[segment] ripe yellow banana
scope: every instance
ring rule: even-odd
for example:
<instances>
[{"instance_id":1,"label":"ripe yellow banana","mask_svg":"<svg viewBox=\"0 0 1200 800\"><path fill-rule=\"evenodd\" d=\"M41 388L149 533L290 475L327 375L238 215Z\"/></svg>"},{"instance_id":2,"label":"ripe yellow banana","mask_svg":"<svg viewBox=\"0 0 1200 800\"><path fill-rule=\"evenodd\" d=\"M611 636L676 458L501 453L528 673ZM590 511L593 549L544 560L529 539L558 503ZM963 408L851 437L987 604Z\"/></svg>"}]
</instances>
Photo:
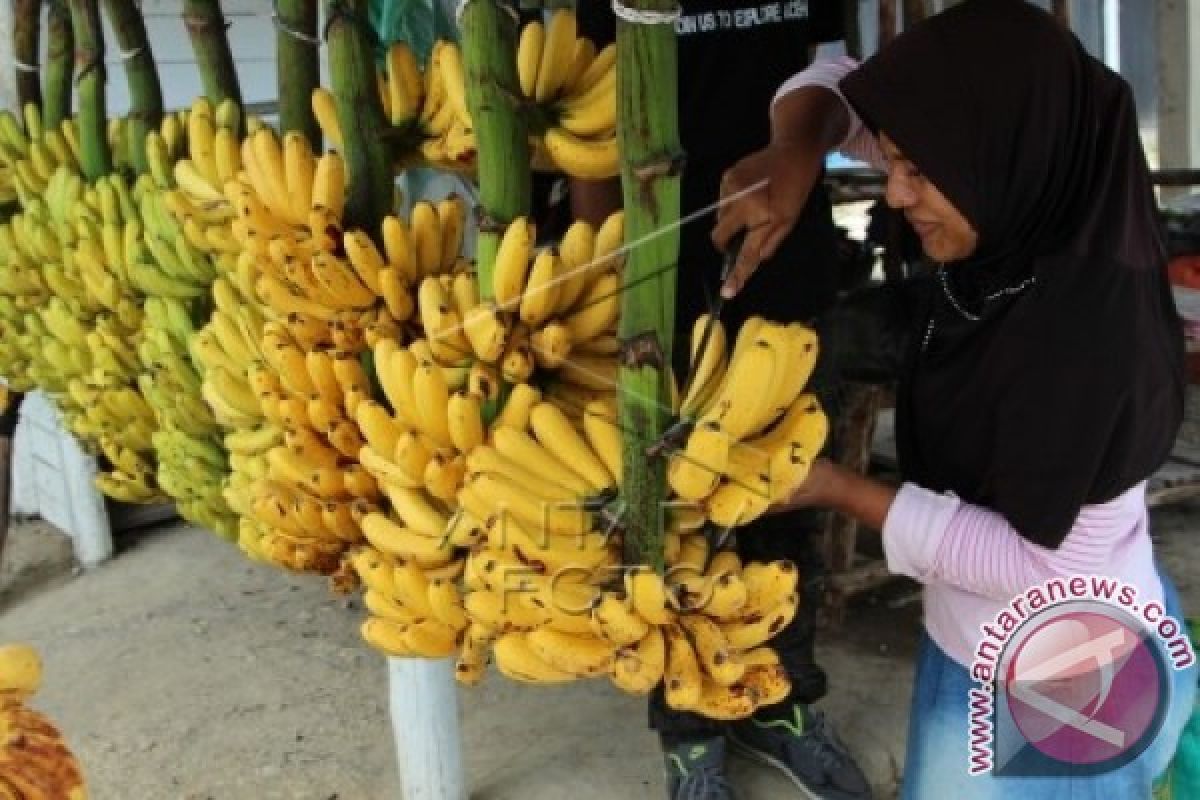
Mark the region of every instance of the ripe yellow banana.
<instances>
[{"instance_id":1,"label":"ripe yellow banana","mask_svg":"<svg viewBox=\"0 0 1200 800\"><path fill-rule=\"evenodd\" d=\"M646 635L635 647L622 649L617 655L612 674L612 679L615 685L624 691L636 694L644 694L653 690L662 681L666 660L666 645L661 627L650 627Z\"/></svg>"},{"instance_id":2,"label":"ripe yellow banana","mask_svg":"<svg viewBox=\"0 0 1200 800\"><path fill-rule=\"evenodd\" d=\"M530 423L539 443L588 482L591 489L598 492L615 486L615 480L579 431L559 408L548 402L543 402L534 407L531 413Z\"/></svg>"},{"instance_id":3,"label":"ripe yellow banana","mask_svg":"<svg viewBox=\"0 0 1200 800\"><path fill-rule=\"evenodd\" d=\"M699 662L691 644L681 629L676 625L670 625L665 630L667 646L667 658L664 673L665 699L670 708L677 710L690 710L696 706L700 698L703 687L703 677Z\"/></svg>"},{"instance_id":4,"label":"ripe yellow banana","mask_svg":"<svg viewBox=\"0 0 1200 800\"><path fill-rule=\"evenodd\" d=\"M517 57L517 70L519 85L522 93L526 98L534 99L537 85L538 69L541 61L545 34L545 29L542 21L534 20L523 26L518 42Z\"/></svg>"},{"instance_id":5,"label":"ripe yellow banana","mask_svg":"<svg viewBox=\"0 0 1200 800\"><path fill-rule=\"evenodd\" d=\"M582 138L557 125L546 129L543 139L547 154L557 167L571 177L589 180L602 180L612 178L619 174L619 154L615 135L596 140Z\"/></svg>"},{"instance_id":6,"label":"ripe yellow banana","mask_svg":"<svg viewBox=\"0 0 1200 800\"><path fill-rule=\"evenodd\" d=\"M546 29L533 96L536 102L543 103L554 98L568 77L577 36L577 24L574 11L566 9L558 9L553 12Z\"/></svg>"},{"instance_id":7,"label":"ripe yellow banana","mask_svg":"<svg viewBox=\"0 0 1200 800\"><path fill-rule=\"evenodd\" d=\"M506 228L496 252L493 274L493 296L500 308L506 310L518 310L524 289L533 251L535 233L534 226L524 217L518 217Z\"/></svg>"}]
</instances>

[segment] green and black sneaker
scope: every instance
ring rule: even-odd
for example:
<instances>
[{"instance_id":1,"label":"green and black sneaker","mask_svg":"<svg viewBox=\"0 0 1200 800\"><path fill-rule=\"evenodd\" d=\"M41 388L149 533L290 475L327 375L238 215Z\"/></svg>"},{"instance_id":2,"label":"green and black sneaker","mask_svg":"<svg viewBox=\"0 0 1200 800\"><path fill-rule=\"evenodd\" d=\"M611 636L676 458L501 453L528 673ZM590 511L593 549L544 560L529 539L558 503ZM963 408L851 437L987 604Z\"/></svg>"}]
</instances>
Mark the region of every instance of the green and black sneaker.
<instances>
[{"instance_id":1,"label":"green and black sneaker","mask_svg":"<svg viewBox=\"0 0 1200 800\"><path fill-rule=\"evenodd\" d=\"M735 796L728 782L725 771L726 744L724 738L717 737L708 739L680 741L669 748L664 741L664 751L668 800L735 800Z\"/></svg>"},{"instance_id":2,"label":"green and black sneaker","mask_svg":"<svg viewBox=\"0 0 1200 800\"><path fill-rule=\"evenodd\" d=\"M872 792L862 771L820 712L813 712L806 705L796 704L790 709L791 716L766 718L752 717L730 724L727 730L728 739L737 750L750 758L781 770L809 800L871 800Z\"/></svg>"}]
</instances>

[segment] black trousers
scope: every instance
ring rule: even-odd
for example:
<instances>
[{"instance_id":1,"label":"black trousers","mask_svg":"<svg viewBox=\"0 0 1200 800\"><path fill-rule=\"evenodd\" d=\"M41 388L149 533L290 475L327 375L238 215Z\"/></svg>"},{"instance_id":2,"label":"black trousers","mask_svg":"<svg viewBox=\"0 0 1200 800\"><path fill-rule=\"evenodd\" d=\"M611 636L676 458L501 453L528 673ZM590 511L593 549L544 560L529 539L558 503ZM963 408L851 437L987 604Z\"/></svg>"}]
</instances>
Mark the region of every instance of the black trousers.
<instances>
[{"instance_id":1,"label":"black trousers","mask_svg":"<svg viewBox=\"0 0 1200 800\"><path fill-rule=\"evenodd\" d=\"M738 296L726 304L721 319L732 337L748 316L759 315L771 320L811 322L834 303L837 284L836 240L828 197L818 189L800 223L769 264L764 264ZM826 674L815 661L814 644L817 612L824 594L826 568L820 546L825 512L802 511L764 516L737 531L735 548L744 561L790 560L797 565L801 578L801 606L794 620L771 641L791 679L793 692L783 705L815 702L826 694ZM696 317L708 308L709 298L716 295L721 259L709 239L713 217L703 217L682 228L676 307L675 368L681 382L687 373L691 329ZM701 738L719 734L722 724L693 713L674 711L667 706L660 688L649 698L649 725L665 736L676 738ZM720 173L696 171L689 165L683 188L683 212L710 204L718 195ZM836 392L824 360L820 360L810 386L818 391L827 414L836 414Z\"/></svg>"}]
</instances>

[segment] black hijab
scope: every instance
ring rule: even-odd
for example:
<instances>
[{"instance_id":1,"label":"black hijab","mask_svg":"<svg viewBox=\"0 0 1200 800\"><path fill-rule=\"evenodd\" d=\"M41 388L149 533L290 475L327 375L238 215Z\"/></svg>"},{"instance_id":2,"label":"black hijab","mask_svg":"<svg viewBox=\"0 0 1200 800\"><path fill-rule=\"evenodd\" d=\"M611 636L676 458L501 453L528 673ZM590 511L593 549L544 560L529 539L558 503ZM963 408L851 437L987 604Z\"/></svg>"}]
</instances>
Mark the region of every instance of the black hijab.
<instances>
[{"instance_id":1,"label":"black hijab","mask_svg":"<svg viewBox=\"0 0 1200 800\"><path fill-rule=\"evenodd\" d=\"M1170 293L1151 186L1128 84L1086 53L1078 41L1047 14L1020 0L970 0L913 28L845 78L840 87L868 126L887 135L973 225L979 235L979 248L967 261L947 265L925 292L912 354L897 401L897 438L904 478L997 510L1029 541L1058 548L1083 505L1108 501L1148 477L1167 458L1183 414L1183 332Z\"/></svg>"}]
</instances>

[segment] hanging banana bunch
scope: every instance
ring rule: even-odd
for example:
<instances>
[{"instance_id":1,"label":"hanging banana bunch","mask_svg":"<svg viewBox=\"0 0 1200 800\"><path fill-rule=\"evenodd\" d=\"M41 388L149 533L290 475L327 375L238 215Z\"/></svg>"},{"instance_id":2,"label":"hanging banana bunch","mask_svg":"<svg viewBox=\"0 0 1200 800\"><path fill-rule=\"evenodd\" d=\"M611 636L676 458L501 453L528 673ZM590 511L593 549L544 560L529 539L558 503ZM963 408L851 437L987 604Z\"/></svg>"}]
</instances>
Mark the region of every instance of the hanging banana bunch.
<instances>
[{"instance_id":1,"label":"hanging banana bunch","mask_svg":"<svg viewBox=\"0 0 1200 800\"><path fill-rule=\"evenodd\" d=\"M477 145L465 99L465 81L460 51L455 43L439 40L434 43L428 67L422 72L408 43L396 42L389 46L384 69L377 76L378 89L384 112L391 126L400 166L421 162L445 170L471 173L474 168ZM343 138L333 94L320 86L312 94L312 108L323 134L334 149L341 149Z\"/></svg>"},{"instance_id":2,"label":"hanging banana bunch","mask_svg":"<svg viewBox=\"0 0 1200 800\"><path fill-rule=\"evenodd\" d=\"M456 676L467 685L479 682L490 659L511 679L536 684L606 676L624 691L644 694L663 682L670 705L723 719L739 718L785 697L790 685L776 655L764 644L793 618L798 605L796 568L788 562L743 565L732 552L711 553L704 531L706 507L676 497L671 506L667 544L668 576L620 568L619 514L611 504L621 480L621 439L612 398L591 400L574 420L557 400L527 382L512 386L502 401L494 389L497 375L477 360L470 366L442 366L425 339L404 347L384 339L373 350L383 397L360 402L355 413L365 442L358 460L377 481L385 501L361 520L367 545L351 550L346 561L364 587L368 617L360 629L366 642L390 656L457 657Z\"/></svg>"},{"instance_id":3,"label":"hanging banana bunch","mask_svg":"<svg viewBox=\"0 0 1200 800\"><path fill-rule=\"evenodd\" d=\"M616 44L611 44L598 51L589 39L577 36L577 23L573 10L557 9L546 24L536 20L526 24L520 34L516 56L520 88L526 102L537 110L540 133L534 138L535 168L561 171L573 177L588 179L614 178L619 171L616 131Z\"/></svg>"},{"instance_id":4,"label":"hanging banana bunch","mask_svg":"<svg viewBox=\"0 0 1200 800\"><path fill-rule=\"evenodd\" d=\"M8 222L14 244L9 254L9 268L20 271L22 260L36 265L46 292L41 303L25 311L17 341L27 363L26 376L53 397L67 426L87 450L103 457L97 488L113 498L129 502L150 502L163 498L154 478L155 467L153 449L154 415L136 388L140 363L136 354L143 315L138 294L131 280L125 244L126 229L139 218L138 203L149 188L146 183L131 186L119 172L103 176L90 186L84 185L73 144L75 123L69 119L56 131L42 131L36 106L26 108L26 130L32 132L27 158L16 163L17 184L23 210ZM5 311L21 304L15 296ZM48 157L56 165L51 172Z\"/></svg>"}]
</instances>

